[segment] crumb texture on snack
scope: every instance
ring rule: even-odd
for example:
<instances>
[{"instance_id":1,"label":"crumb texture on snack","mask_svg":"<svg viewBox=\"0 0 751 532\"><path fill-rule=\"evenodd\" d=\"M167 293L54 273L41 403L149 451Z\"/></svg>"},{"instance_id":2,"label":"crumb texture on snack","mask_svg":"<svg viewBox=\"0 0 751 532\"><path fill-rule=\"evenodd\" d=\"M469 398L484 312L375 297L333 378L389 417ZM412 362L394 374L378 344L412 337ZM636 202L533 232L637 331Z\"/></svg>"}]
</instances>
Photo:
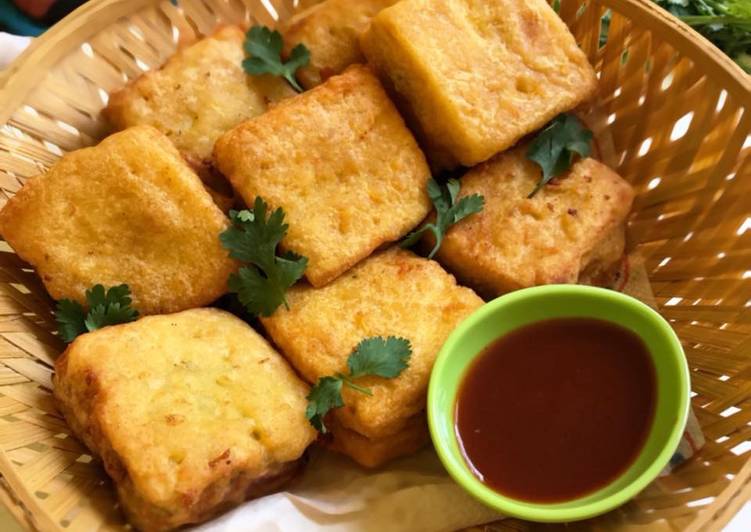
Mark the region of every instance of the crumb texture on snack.
<instances>
[{"instance_id":1,"label":"crumb texture on snack","mask_svg":"<svg viewBox=\"0 0 751 532\"><path fill-rule=\"evenodd\" d=\"M288 292L289 310L279 308L273 316L261 320L268 333L298 372L311 384L321 377L347 371L347 361L350 354L362 339L374 336L395 336L407 338L413 346L409 366L396 378L367 377L356 379L357 383L372 389L372 397L344 387L341 393L346 406L333 412L341 424L369 438L382 438L400 432L410 417L424 410L428 381L437 353L452 330L483 302L472 290L457 285L453 277L442 269L437 263L396 247L374 255L322 289L299 284Z\"/></svg>"},{"instance_id":2,"label":"crumb texture on snack","mask_svg":"<svg viewBox=\"0 0 751 532\"><path fill-rule=\"evenodd\" d=\"M327 0L293 16L283 27L285 55L289 55L296 45L303 44L311 51L310 65L298 71L297 78L304 87L312 88L333 75L341 73L349 65L364 62L358 39L361 32L367 28L372 17L384 8L393 4L398 0Z\"/></svg>"},{"instance_id":3,"label":"crumb texture on snack","mask_svg":"<svg viewBox=\"0 0 751 532\"><path fill-rule=\"evenodd\" d=\"M430 441L430 437L425 413L420 413L411 417L397 433L381 438L368 438L355 431L349 429L344 426L334 417L331 423L331 438L326 445L330 449L348 456L363 466L373 468L379 467L394 459L415 453Z\"/></svg>"},{"instance_id":4,"label":"crumb texture on snack","mask_svg":"<svg viewBox=\"0 0 751 532\"><path fill-rule=\"evenodd\" d=\"M526 146L522 146L499 155L469 171L462 179L461 196L474 193L484 194L486 202L483 211L458 223L448 231L436 258L462 281L486 296L491 297L513 290L536 285L556 283L576 283L582 270L599 270L611 265L623 255L623 224L630 210L634 194L632 187L608 167L590 158L577 161L569 172L549 183L531 199L527 197L541 177L540 168L525 157Z\"/></svg>"},{"instance_id":5,"label":"crumb texture on snack","mask_svg":"<svg viewBox=\"0 0 751 532\"><path fill-rule=\"evenodd\" d=\"M594 93L597 81L594 71L565 25L545 0L403 0L377 14L360 40L364 54L396 96L401 107L435 167L472 166L511 146L523 136L541 127L558 114L574 107Z\"/></svg>"},{"instance_id":6,"label":"crumb texture on snack","mask_svg":"<svg viewBox=\"0 0 751 532\"><path fill-rule=\"evenodd\" d=\"M342 74L311 90L279 104L261 116L247 121L221 137L216 146L215 155L218 166L248 205L253 205L256 196L262 196L272 207L284 208L289 231L282 243L283 248L306 256L309 261L305 276L315 286L325 285L369 255L383 243L397 240L420 222L429 211L430 201L427 195L427 183L430 173L422 153L378 81L366 67L355 65Z\"/></svg>"},{"instance_id":7,"label":"crumb texture on snack","mask_svg":"<svg viewBox=\"0 0 751 532\"><path fill-rule=\"evenodd\" d=\"M138 528L160 530L200 521L248 497L267 492L293 473L296 462L317 435L305 417L307 387L274 349L248 325L230 313L215 309L195 309L175 314L147 317L129 324L108 327L76 338L56 364L53 393L73 430L103 461L108 474L113 478L126 511Z\"/></svg>"},{"instance_id":8,"label":"crumb texture on snack","mask_svg":"<svg viewBox=\"0 0 751 532\"><path fill-rule=\"evenodd\" d=\"M124 283L130 286L135 308L142 314L171 312L208 304L227 291L227 276L237 268L220 244L218 236L228 225L228 220L213 202L200 181L166 137L150 126L138 126L110 136L95 147L81 149L65 155L47 173L31 178L0 212L0 232L18 255L36 268L47 290L54 299L70 298L85 305L85 290L98 283L109 287Z\"/></svg>"},{"instance_id":9,"label":"crumb texture on snack","mask_svg":"<svg viewBox=\"0 0 751 532\"><path fill-rule=\"evenodd\" d=\"M264 112L270 103L294 95L293 91L284 80L273 76L252 77L245 74L241 64L244 58L243 44L245 33L236 26L225 26L210 36L179 50L162 68L144 74L110 97L104 116L119 129L145 124L156 127L170 139L192 165L200 169L209 163L214 144L219 136L244 120Z\"/></svg>"}]
</instances>

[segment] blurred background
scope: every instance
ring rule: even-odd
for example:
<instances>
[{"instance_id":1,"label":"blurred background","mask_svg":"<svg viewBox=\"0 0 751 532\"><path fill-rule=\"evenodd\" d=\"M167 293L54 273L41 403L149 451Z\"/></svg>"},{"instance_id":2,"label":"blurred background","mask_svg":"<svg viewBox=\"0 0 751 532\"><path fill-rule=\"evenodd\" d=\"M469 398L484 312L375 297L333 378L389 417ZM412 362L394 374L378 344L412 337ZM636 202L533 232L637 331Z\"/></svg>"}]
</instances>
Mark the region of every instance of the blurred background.
<instances>
[{"instance_id":1,"label":"blurred background","mask_svg":"<svg viewBox=\"0 0 751 532\"><path fill-rule=\"evenodd\" d=\"M751 0L651 0L701 33L722 50L747 72L751 74ZM77 7L83 4L87 0L0 0L0 33L0 64L2 69L16 53L19 47L23 48L29 40L13 36L36 36ZM603 20L603 30L607 30L609 19L607 13ZM552 0L553 6L557 6L561 0Z\"/></svg>"}]
</instances>

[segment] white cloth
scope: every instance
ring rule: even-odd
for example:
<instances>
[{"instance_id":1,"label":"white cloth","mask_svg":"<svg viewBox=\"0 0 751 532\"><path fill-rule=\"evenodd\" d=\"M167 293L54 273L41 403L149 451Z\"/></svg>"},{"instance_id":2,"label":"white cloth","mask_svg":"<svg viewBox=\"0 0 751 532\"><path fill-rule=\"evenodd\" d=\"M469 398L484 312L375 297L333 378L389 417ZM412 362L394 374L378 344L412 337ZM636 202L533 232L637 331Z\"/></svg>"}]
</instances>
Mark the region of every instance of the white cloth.
<instances>
[{"instance_id":1,"label":"white cloth","mask_svg":"<svg viewBox=\"0 0 751 532\"><path fill-rule=\"evenodd\" d=\"M447 532L500 519L498 514L473 499L448 477L433 449L429 448L415 455L392 462L389 466L375 471L364 470L348 459L321 449L314 449L310 462L301 478L286 491L248 502L210 522L194 529L194 532L275 532L298 531L346 532Z\"/></svg>"},{"instance_id":2,"label":"white cloth","mask_svg":"<svg viewBox=\"0 0 751 532\"><path fill-rule=\"evenodd\" d=\"M17 36L3 32L0 32L0 69L7 67L17 55L19 55L28 45L31 41L30 37Z\"/></svg>"}]
</instances>

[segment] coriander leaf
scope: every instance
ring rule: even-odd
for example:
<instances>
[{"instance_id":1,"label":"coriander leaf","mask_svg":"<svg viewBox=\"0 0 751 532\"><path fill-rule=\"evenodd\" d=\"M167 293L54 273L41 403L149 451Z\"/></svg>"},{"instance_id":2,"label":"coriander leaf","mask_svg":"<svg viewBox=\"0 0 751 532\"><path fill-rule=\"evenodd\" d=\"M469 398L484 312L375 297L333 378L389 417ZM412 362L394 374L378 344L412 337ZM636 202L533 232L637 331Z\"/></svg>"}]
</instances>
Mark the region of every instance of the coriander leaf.
<instances>
[{"instance_id":1,"label":"coriander leaf","mask_svg":"<svg viewBox=\"0 0 751 532\"><path fill-rule=\"evenodd\" d=\"M75 301L68 299L63 299L57 302L55 314L55 319L58 324L59 335L64 342L69 343L73 341L77 336L86 332L87 328L85 323L86 315L82 305Z\"/></svg>"},{"instance_id":2,"label":"coriander leaf","mask_svg":"<svg viewBox=\"0 0 751 532\"><path fill-rule=\"evenodd\" d=\"M401 244L402 247L409 247L417 243L425 232L429 231L433 233L436 243L427 258L432 258L441 246L445 234L450 227L468 216L482 211L484 204L484 196L477 194L466 196L457 201L461 186L459 179L449 179L444 186L437 183L434 179L430 179L427 186L427 190L436 212L435 222L425 224L405 237Z\"/></svg>"},{"instance_id":3,"label":"coriander leaf","mask_svg":"<svg viewBox=\"0 0 751 532\"><path fill-rule=\"evenodd\" d=\"M249 56L243 61L242 65L246 73L253 75L269 74L284 77L298 93L304 91L295 78L295 72L309 63L310 57L309 51L303 44L299 44L292 49L288 62L284 63L281 57L283 45L283 40L281 34L264 26L254 26L247 32L244 44L244 50Z\"/></svg>"},{"instance_id":4,"label":"coriander leaf","mask_svg":"<svg viewBox=\"0 0 751 532\"><path fill-rule=\"evenodd\" d=\"M230 211L232 225L219 236L222 245L230 251L230 256L246 263L236 274L231 274L228 281L230 291L237 293L241 303L254 315L269 316L282 304L287 305L285 296L287 289L303 276L307 263L307 258L291 252L286 252L280 256L276 255L277 247L287 232L288 225L284 223L285 212L280 208L273 211L267 218L268 206L262 198L256 197L253 210Z\"/></svg>"},{"instance_id":5,"label":"coriander leaf","mask_svg":"<svg viewBox=\"0 0 751 532\"><path fill-rule=\"evenodd\" d=\"M223 246L230 251L230 257L245 262L255 263L265 270L273 268L273 261L277 247L289 228L284 222L284 213L281 207L272 212L267 221L266 214L269 207L261 197L256 197L252 211L245 210L229 214L232 226L220 234L220 240Z\"/></svg>"},{"instance_id":6,"label":"coriander leaf","mask_svg":"<svg viewBox=\"0 0 751 532\"><path fill-rule=\"evenodd\" d=\"M315 428L322 433L326 433L327 429L324 423L324 417L331 409L342 407L344 404L341 394L342 384L342 380L337 377L328 376L320 378L316 384L311 390L307 397L308 403L306 410L306 417Z\"/></svg>"},{"instance_id":7,"label":"coriander leaf","mask_svg":"<svg viewBox=\"0 0 751 532\"><path fill-rule=\"evenodd\" d=\"M106 292L102 284L98 284L86 291L86 297L89 310L85 320L85 324L88 331L92 331L106 326L129 322L135 320L138 316L138 312L130 306L132 302L128 285L123 284L109 288Z\"/></svg>"},{"instance_id":8,"label":"coriander leaf","mask_svg":"<svg viewBox=\"0 0 751 532\"><path fill-rule=\"evenodd\" d=\"M590 155L591 149L592 132L584 127L578 119L572 114L561 114L548 124L534 139L527 150L526 157L541 167L543 176L527 197L531 198L549 182L555 177L567 171L573 163L575 153L584 158Z\"/></svg>"},{"instance_id":9,"label":"coriander leaf","mask_svg":"<svg viewBox=\"0 0 751 532\"><path fill-rule=\"evenodd\" d=\"M702 34L729 56L747 72L751 74L751 16L751 3L746 0L654 0L656 4L665 9Z\"/></svg>"},{"instance_id":10,"label":"coriander leaf","mask_svg":"<svg viewBox=\"0 0 751 532\"><path fill-rule=\"evenodd\" d=\"M409 340L402 338L391 336L386 338L382 337L373 337L362 340L348 358L348 365L350 377L354 378L371 375L387 378L393 378L397 376L408 367L408 362L412 353L411 346Z\"/></svg>"},{"instance_id":11,"label":"coriander leaf","mask_svg":"<svg viewBox=\"0 0 751 532\"><path fill-rule=\"evenodd\" d=\"M391 336L387 337L371 337L363 340L357 345L348 358L348 367L349 373L345 375L340 373L320 378L307 397L308 403L306 410L306 417L315 428L323 433L327 432L323 419L331 409L345 406L341 393L344 384L354 390L367 395L372 395L371 389L356 384L353 379L364 376L377 376L387 378L394 378L401 374L403 370L407 368L412 353L410 341L403 338Z\"/></svg>"},{"instance_id":12,"label":"coriander leaf","mask_svg":"<svg viewBox=\"0 0 751 532\"><path fill-rule=\"evenodd\" d=\"M56 319L59 325L60 337L67 343L73 341L78 335L98 329L108 325L112 325L134 321L138 316L138 312L130 306L132 302L128 285L123 284L106 289L99 283L86 291L85 295L89 312L85 312L82 305L66 298L57 302Z\"/></svg>"}]
</instances>

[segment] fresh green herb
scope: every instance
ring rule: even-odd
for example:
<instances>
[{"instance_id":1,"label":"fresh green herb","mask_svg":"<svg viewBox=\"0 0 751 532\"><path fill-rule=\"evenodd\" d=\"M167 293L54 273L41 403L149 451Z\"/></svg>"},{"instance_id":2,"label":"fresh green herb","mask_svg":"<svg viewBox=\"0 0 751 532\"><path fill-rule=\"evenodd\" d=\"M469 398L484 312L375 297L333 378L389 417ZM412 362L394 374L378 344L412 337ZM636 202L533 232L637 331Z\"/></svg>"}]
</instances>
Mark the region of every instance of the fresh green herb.
<instances>
[{"instance_id":1,"label":"fresh green herb","mask_svg":"<svg viewBox=\"0 0 751 532\"><path fill-rule=\"evenodd\" d=\"M283 62L281 57L283 45L283 40L281 34L264 26L254 26L247 32L244 44L244 49L248 57L243 61L242 65L246 73L253 75L271 74L285 78L297 92L303 92L302 88L298 83L294 75L297 69L307 66L310 59L310 52L304 44L299 44L293 48L287 62Z\"/></svg>"},{"instance_id":2,"label":"fresh green herb","mask_svg":"<svg viewBox=\"0 0 751 532\"><path fill-rule=\"evenodd\" d=\"M412 352L410 342L403 338L390 336L386 338L382 337L372 337L362 340L348 357L348 374L337 373L333 376L328 376L320 378L307 397L308 401L306 416L314 427L322 433L326 433L327 429L324 423L324 417L332 409L342 407L344 403L341 393L343 385L367 395L372 395L371 389L355 384L353 379L366 376L376 376L386 378L395 378L407 367Z\"/></svg>"},{"instance_id":3,"label":"fresh green herb","mask_svg":"<svg viewBox=\"0 0 751 532\"><path fill-rule=\"evenodd\" d=\"M138 316L138 312L130 306L132 302L128 285L123 284L106 289L100 283L85 292L88 309L88 313L80 303L69 299L63 299L57 302L55 317L58 324L59 336L67 343L72 342L78 335L110 325L125 323L135 320Z\"/></svg>"},{"instance_id":4,"label":"fresh green herb","mask_svg":"<svg viewBox=\"0 0 751 532\"><path fill-rule=\"evenodd\" d=\"M590 156L591 148L592 132L584 127L578 119L572 114L561 114L552 121L541 131L537 135L527 150L526 157L540 166L543 172L543 176L533 190L529 193L528 198L532 198L540 190L555 177L568 170L574 162L575 153L582 157Z\"/></svg>"},{"instance_id":5,"label":"fresh green herb","mask_svg":"<svg viewBox=\"0 0 751 532\"><path fill-rule=\"evenodd\" d=\"M438 250L448 229L453 225L472 214L479 213L484 207L484 197L479 194L474 194L463 197L457 203L457 199L460 189L460 181L456 179L449 179L445 185L438 184L434 179L430 179L427 186L428 194L435 208L436 218L434 222L425 224L405 237L401 244L402 247L409 247L417 243L425 232L431 231L435 238L435 244L428 257L432 258Z\"/></svg>"},{"instance_id":6,"label":"fresh green herb","mask_svg":"<svg viewBox=\"0 0 751 532\"><path fill-rule=\"evenodd\" d=\"M748 72L751 73L751 3L747 0L653 0L659 5L701 33L722 50Z\"/></svg>"},{"instance_id":7,"label":"fresh green herb","mask_svg":"<svg viewBox=\"0 0 751 532\"><path fill-rule=\"evenodd\" d=\"M307 265L307 258L291 252L277 255L277 247L287 232L289 226L284 223L284 212L280 207L266 217L268 206L262 198L256 197L253 210L230 211L231 226L220 235L220 240L223 246L230 251L230 256L247 264L241 267L237 274L232 274L228 281L230 291L238 294L239 299L249 312L255 315L269 316L282 304L287 305L285 295L288 288L301 278Z\"/></svg>"}]
</instances>

